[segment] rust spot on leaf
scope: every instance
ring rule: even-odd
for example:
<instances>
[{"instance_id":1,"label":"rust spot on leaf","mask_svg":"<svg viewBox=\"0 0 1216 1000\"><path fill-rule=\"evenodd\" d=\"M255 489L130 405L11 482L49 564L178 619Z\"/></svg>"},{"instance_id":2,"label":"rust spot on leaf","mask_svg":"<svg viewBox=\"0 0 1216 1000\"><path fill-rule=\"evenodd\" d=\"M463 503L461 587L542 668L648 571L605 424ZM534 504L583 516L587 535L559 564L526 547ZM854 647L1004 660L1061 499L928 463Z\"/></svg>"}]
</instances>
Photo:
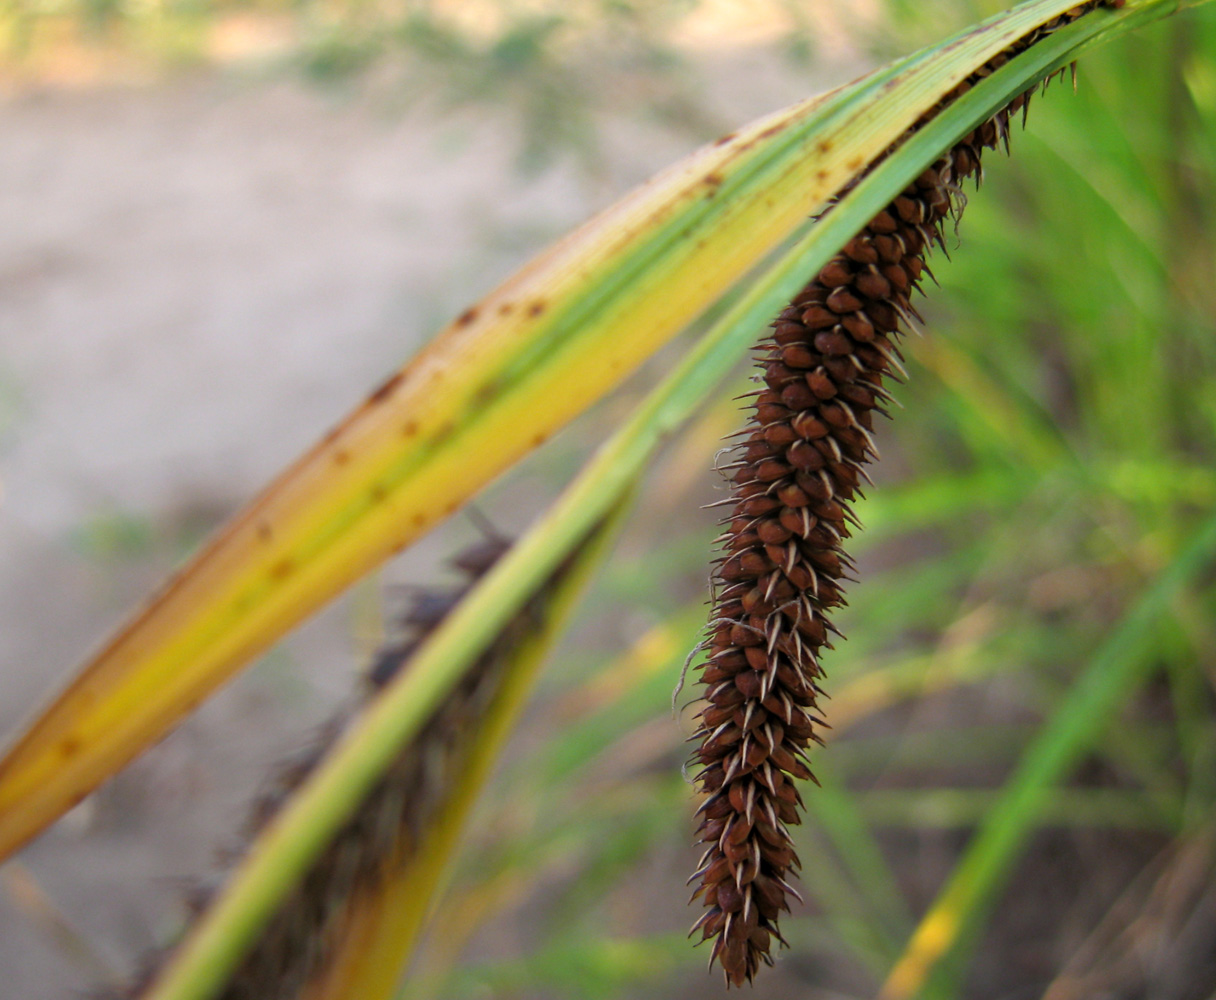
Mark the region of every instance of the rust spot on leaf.
<instances>
[{"instance_id":1,"label":"rust spot on leaf","mask_svg":"<svg viewBox=\"0 0 1216 1000\"><path fill-rule=\"evenodd\" d=\"M270 523L265 521L260 521L257 525L257 535L260 540L264 542L269 542L273 536L273 529Z\"/></svg>"},{"instance_id":2,"label":"rust spot on leaf","mask_svg":"<svg viewBox=\"0 0 1216 1000\"><path fill-rule=\"evenodd\" d=\"M736 132L729 132L715 141L714 146L720 146L724 145L735 139L737 134Z\"/></svg>"},{"instance_id":3,"label":"rust spot on leaf","mask_svg":"<svg viewBox=\"0 0 1216 1000\"><path fill-rule=\"evenodd\" d=\"M721 175L715 172L712 172L703 178L703 182L707 189L706 197L711 198L716 194L724 179Z\"/></svg>"},{"instance_id":4,"label":"rust spot on leaf","mask_svg":"<svg viewBox=\"0 0 1216 1000\"><path fill-rule=\"evenodd\" d=\"M333 462L338 465L344 465L349 463L350 459L350 453L344 449L339 449L333 453Z\"/></svg>"},{"instance_id":5,"label":"rust spot on leaf","mask_svg":"<svg viewBox=\"0 0 1216 1000\"><path fill-rule=\"evenodd\" d=\"M76 756L79 752L81 748L80 741L74 737L68 737L59 742L58 748L61 755L65 758L70 758Z\"/></svg>"},{"instance_id":6,"label":"rust spot on leaf","mask_svg":"<svg viewBox=\"0 0 1216 1000\"><path fill-rule=\"evenodd\" d=\"M498 395L502 388L502 382L498 379L490 379L490 380L478 386L473 396L473 402L478 405L483 405L488 403ZM450 434L450 427L446 431Z\"/></svg>"},{"instance_id":7,"label":"rust spot on leaf","mask_svg":"<svg viewBox=\"0 0 1216 1000\"><path fill-rule=\"evenodd\" d=\"M291 575L295 569L295 561L289 557L281 560L274 564L270 570L270 578L276 580L281 580Z\"/></svg>"},{"instance_id":8,"label":"rust spot on leaf","mask_svg":"<svg viewBox=\"0 0 1216 1000\"><path fill-rule=\"evenodd\" d=\"M528 306L528 315L532 317L536 317L544 313L547 307L547 303L542 300L535 300Z\"/></svg>"},{"instance_id":9,"label":"rust spot on leaf","mask_svg":"<svg viewBox=\"0 0 1216 1000\"><path fill-rule=\"evenodd\" d=\"M500 305L497 311L500 316L506 316L511 314L515 308L514 303L507 302Z\"/></svg>"},{"instance_id":10,"label":"rust spot on leaf","mask_svg":"<svg viewBox=\"0 0 1216 1000\"><path fill-rule=\"evenodd\" d=\"M414 436L418 433L419 427L416 421L410 420L403 425L401 431L403 437L409 438Z\"/></svg>"},{"instance_id":11,"label":"rust spot on leaf","mask_svg":"<svg viewBox=\"0 0 1216 1000\"><path fill-rule=\"evenodd\" d=\"M465 327L475 322L479 314L477 307L470 307L460 314L456 321L456 325L460 327Z\"/></svg>"},{"instance_id":12,"label":"rust spot on leaf","mask_svg":"<svg viewBox=\"0 0 1216 1000\"><path fill-rule=\"evenodd\" d=\"M368 405L375 405L381 403L391 396L404 379L404 372L397 372L389 378L379 387L370 394L367 400Z\"/></svg>"}]
</instances>

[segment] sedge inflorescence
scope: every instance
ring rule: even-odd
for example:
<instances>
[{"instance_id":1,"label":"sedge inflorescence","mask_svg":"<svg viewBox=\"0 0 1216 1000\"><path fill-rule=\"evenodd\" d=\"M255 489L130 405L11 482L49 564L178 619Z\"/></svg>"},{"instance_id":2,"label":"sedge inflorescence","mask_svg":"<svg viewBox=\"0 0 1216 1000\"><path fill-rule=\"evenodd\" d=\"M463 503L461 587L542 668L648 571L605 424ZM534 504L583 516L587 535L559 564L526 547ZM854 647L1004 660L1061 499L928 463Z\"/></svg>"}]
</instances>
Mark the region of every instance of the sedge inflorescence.
<instances>
[{"instance_id":1,"label":"sedge inflorescence","mask_svg":"<svg viewBox=\"0 0 1216 1000\"><path fill-rule=\"evenodd\" d=\"M372 891L415 857L461 769L467 736L479 724L496 689L504 652L514 644L530 613L526 609L473 665L417 735L396 758L273 917L216 1000L293 1000L330 965L362 892ZM369 701L394 680L415 653L485 573L489 571L511 546L508 540L490 536L458 553L451 561L466 579L453 589L420 588L398 621L404 636L381 649L365 676L365 698ZM252 841L319 765L353 718L344 712L326 727L319 740L299 757L286 761L253 806L247 837Z\"/></svg>"},{"instance_id":2,"label":"sedge inflorescence","mask_svg":"<svg viewBox=\"0 0 1216 1000\"><path fill-rule=\"evenodd\" d=\"M843 585L854 568L842 546L858 523L851 510L868 462L879 457L873 434L875 412L886 414L887 381L905 376L898 341L917 315L909 298L928 273L924 258L934 243L944 248L944 225L964 207L960 184L968 177L979 179L981 152L1008 141L1010 117L1027 106L1029 91L965 136L926 169L832 258L779 315L760 349L761 380L736 461L726 466L733 478L732 513L726 518L701 677L705 705L698 715L697 783L704 794L697 839L706 846L694 879L705 909L692 930L713 943L709 964L719 963L729 985L751 981L762 963L771 964L774 939L783 943L777 919L797 894L789 880L800 865L788 827L800 822L802 801L795 779L814 779L805 753L811 742L820 742L821 651L832 648L832 611L844 604ZM947 95L914 129L1018 53L1099 4L1075 7L1001 53Z\"/></svg>"},{"instance_id":3,"label":"sedge inflorescence","mask_svg":"<svg viewBox=\"0 0 1216 1000\"><path fill-rule=\"evenodd\" d=\"M296 1000L331 965L363 892L373 891L415 857L463 765L467 738L483 718L497 689L506 655L535 619L538 596L502 632L494 644L478 659L414 739L401 752L275 912L217 995L217 1000ZM483 575L488 572L510 547L510 541L492 536L463 550L451 561L465 579L452 589L420 588L399 620L401 639L383 648L367 671L358 704L332 717L305 749L279 764L252 806L244 837L251 843L281 811L288 800L316 770L357 715L357 710L392 682L412 656ZM135 984L120 996L136 1000L154 983L170 953L153 955ZM211 907L214 887L204 886L187 902L197 917Z\"/></svg>"}]
</instances>

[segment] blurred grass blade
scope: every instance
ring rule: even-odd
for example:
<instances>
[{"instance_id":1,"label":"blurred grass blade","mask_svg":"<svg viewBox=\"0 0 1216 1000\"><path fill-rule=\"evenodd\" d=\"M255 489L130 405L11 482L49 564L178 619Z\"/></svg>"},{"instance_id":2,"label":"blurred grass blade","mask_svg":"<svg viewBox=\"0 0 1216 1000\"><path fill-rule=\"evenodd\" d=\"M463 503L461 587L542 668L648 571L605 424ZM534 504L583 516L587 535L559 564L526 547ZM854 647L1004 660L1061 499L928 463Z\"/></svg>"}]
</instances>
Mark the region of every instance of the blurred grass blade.
<instances>
[{"instance_id":1,"label":"blurred grass blade","mask_svg":"<svg viewBox=\"0 0 1216 1000\"><path fill-rule=\"evenodd\" d=\"M328 971L305 991L302 1000L387 1000L392 997L448 866L459 844L466 820L522 710L541 665L574 606L589 575L609 551L629 506L623 503L546 586L542 594L527 607L530 629L505 656L491 701L477 725L466 734L469 741L452 770L458 777L444 790L444 801L413 857L375 889L363 893L352 906L353 920L343 931Z\"/></svg>"},{"instance_id":2,"label":"blurred grass blade","mask_svg":"<svg viewBox=\"0 0 1216 1000\"><path fill-rule=\"evenodd\" d=\"M1067 0L1036 0L829 95L777 113L701 150L561 241L461 317L244 511L87 665L0 759L0 859L13 851L167 730L243 664L357 578L448 514L499 472L604 394L764 257L845 182L880 155L926 110L968 73L1021 36L1070 6ZM1165 0L1145 0L1120 12L1098 10L1041 42L941 114L901 148L901 175L887 175L886 199L951 141L1112 26L1173 11ZM824 221L836 250L885 202L873 196ZM783 303L779 296L767 299L738 351ZM780 287L791 294L809 271L804 269Z\"/></svg>"},{"instance_id":3,"label":"blurred grass blade","mask_svg":"<svg viewBox=\"0 0 1216 1000\"><path fill-rule=\"evenodd\" d=\"M883 854L870 824L862 813L858 796L821 765L816 768L818 786L808 798L809 811L817 826L839 855L854 883L857 895L865 902L874 936L888 956L888 962L899 953L899 946L893 942L904 941L914 924L894 873Z\"/></svg>"},{"instance_id":4,"label":"blurred grass blade","mask_svg":"<svg viewBox=\"0 0 1216 1000\"><path fill-rule=\"evenodd\" d=\"M1208 519L1096 653L1050 721L1042 728L1005 785L1000 798L928 912L920 922L904 952L891 971L881 993L882 1000L905 1000L922 994L935 969L963 937L975 934L982 911L992 905L1024 842L1034 828L1046 800L1072 764L1104 733L1118 709L1155 666L1153 640L1171 601L1213 563L1216 553L1216 518Z\"/></svg>"}]
</instances>

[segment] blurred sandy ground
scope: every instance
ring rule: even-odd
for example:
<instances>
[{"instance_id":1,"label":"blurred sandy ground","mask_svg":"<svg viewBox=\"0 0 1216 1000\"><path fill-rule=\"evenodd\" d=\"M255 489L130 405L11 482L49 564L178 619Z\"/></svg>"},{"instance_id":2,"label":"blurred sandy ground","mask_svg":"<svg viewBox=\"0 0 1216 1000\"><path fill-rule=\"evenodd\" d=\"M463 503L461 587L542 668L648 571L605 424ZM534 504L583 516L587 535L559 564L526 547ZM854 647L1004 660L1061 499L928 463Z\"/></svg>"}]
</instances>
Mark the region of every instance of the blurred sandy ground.
<instances>
[{"instance_id":1,"label":"blurred sandy ground","mask_svg":"<svg viewBox=\"0 0 1216 1000\"><path fill-rule=\"evenodd\" d=\"M516 170L519 138L501 110L391 113L382 98L337 97L297 81L212 71L135 82L65 64L56 82L12 87L0 104L0 731L8 734L194 543L319 435L450 316L554 238L696 144L621 107L599 123L602 156L593 175L566 159L529 178ZM176 924L183 881L206 870L239 821L242 805L266 762L292 746L348 691L361 646L348 599L315 618L162 743L24 852L20 861L103 963L121 972ZM771 59L766 32L750 22L709 19L689 28L687 53L707 110L722 130L863 71L862 63L825 21L813 74ZM96 969L57 940L24 897L11 870L0 882L0 996L67 998L96 982ZM418 581L442 554L434 539L416 549L394 576Z\"/></svg>"}]
</instances>

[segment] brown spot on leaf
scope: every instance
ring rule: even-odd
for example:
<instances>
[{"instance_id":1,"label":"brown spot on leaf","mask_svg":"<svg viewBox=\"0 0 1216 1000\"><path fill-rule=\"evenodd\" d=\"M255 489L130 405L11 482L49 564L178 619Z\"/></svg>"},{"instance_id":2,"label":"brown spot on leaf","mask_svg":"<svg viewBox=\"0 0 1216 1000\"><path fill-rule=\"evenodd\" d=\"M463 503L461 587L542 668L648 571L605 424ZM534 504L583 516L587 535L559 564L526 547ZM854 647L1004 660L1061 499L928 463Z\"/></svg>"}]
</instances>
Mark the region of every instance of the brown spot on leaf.
<instances>
[{"instance_id":1,"label":"brown spot on leaf","mask_svg":"<svg viewBox=\"0 0 1216 1000\"><path fill-rule=\"evenodd\" d=\"M485 405L495 398L502 390L503 384L501 380L492 378L477 387L473 395L473 402L478 405Z\"/></svg>"},{"instance_id":2,"label":"brown spot on leaf","mask_svg":"<svg viewBox=\"0 0 1216 1000\"><path fill-rule=\"evenodd\" d=\"M338 465L345 465L349 463L350 459L350 453L344 449L337 449L333 455L333 462Z\"/></svg>"},{"instance_id":3,"label":"brown spot on leaf","mask_svg":"<svg viewBox=\"0 0 1216 1000\"><path fill-rule=\"evenodd\" d=\"M547 307L547 303L542 300L535 300L528 306L528 315L532 317L537 317L544 313Z\"/></svg>"},{"instance_id":4,"label":"brown spot on leaf","mask_svg":"<svg viewBox=\"0 0 1216 1000\"><path fill-rule=\"evenodd\" d=\"M269 542L273 536L273 529L270 523L266 521L260 521L257 525L257 535L260 540L264 542Z\"/></svg>"},{"instance_id":5,"label":"brown spot on leaf","mask_svg":"<svg viewBox=\"0 0 1216 1000\"><path fill-rule=\"evenodd\" d=\"M417 435L419 429L418 422L411 420L405 423L400 430L403 437L409 438Z\"/></svg>"},{"instance_id":6,"label":"brown spot on leaf","mask_svg":"<svg viewBox=\"0 0 1216 1000\"><path fill-rule=\"evenodd\" d=\"M456 321L456 325L460 327L465 327L475 322L479 314L477 307L470 307L460 314Z\"/></svg>"},{"instance_id":7,"label":"brown spot on leaf","mask_svg":"<svg viewBox=\"0 0 1216 1000\"><path fill-rule=\"evenodd\" d=\"M729 132L715 141L714 146L721 146L730 142L736 138L737 134L736 132Z\"/></svg>"},{"instance_id":8,"label":"brown spot on leaf","mask_svg":"<svg viewBox=\"0 0 1216 1000\"><path fill-rule=\"evenodd\" d=\"M278 580L284 579L292 574L295 570L295 563L292 558L288 557L280 560L271 567L270 572L271 579Z\"/></svg>"},{"instance_id":9,"label":"brown spot on leaf","mask_svg":"<svg viewBox=\"0 0 1216 1000\"><path fill-rule=\"evenodd\" d=\"M383 384L371 393L366 402L371 405L379 404L391 396L404 379L404 373L399 371L386 380Z\"/></svg>"}]
</instances>

